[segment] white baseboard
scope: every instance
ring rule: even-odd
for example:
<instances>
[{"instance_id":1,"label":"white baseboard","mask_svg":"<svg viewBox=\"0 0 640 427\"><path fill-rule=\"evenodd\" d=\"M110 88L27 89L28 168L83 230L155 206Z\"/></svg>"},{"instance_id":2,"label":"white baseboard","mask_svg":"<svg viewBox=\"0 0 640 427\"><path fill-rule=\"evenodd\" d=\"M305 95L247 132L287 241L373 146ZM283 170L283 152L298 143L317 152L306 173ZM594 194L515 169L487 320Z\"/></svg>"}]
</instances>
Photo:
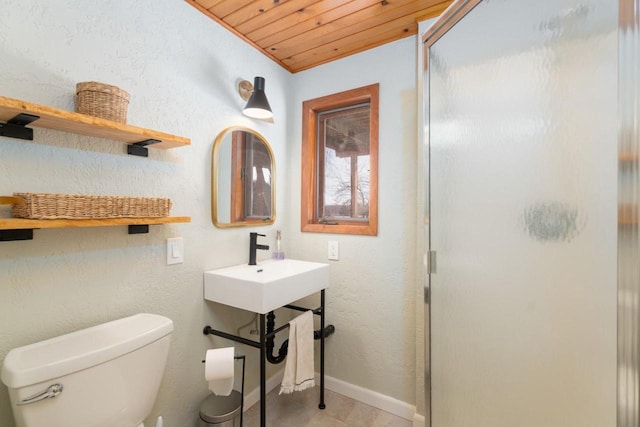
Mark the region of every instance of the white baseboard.
<instances>
[{"instance_id":1,"label":"white baseboard","mask_svg":"<svg viewBox=\"0 0 640 427\"><path fill-rule=\"evenodd\" d=\"M425 417L417 414L415 406L371 390L339 380L333 377L325 376L325 388L337 393L408 420L413 421L414 427L424 427L425 423ZM244 405L245 411L260 401L260 391L258 386L250 392L245 394ZM284 373L284 370L280 370L266 381L266 392L267 394L281 384ZM319 374L316 372L316 385L319 385Z\"/></svg>"},{"instance_id":2,"label":"white baseboard","mask_svg":"<svg viewBox=\"0 0 640 427\"><path fill-rule=\"evenodd\" d=\"M409 404L396 399L368 389L339 380L325 375L325 388L348 397L410 421L415 420L416 410L415 406ZM319 376L316 372L316 385L319 385Z\"/></svg>"}]
</instances>

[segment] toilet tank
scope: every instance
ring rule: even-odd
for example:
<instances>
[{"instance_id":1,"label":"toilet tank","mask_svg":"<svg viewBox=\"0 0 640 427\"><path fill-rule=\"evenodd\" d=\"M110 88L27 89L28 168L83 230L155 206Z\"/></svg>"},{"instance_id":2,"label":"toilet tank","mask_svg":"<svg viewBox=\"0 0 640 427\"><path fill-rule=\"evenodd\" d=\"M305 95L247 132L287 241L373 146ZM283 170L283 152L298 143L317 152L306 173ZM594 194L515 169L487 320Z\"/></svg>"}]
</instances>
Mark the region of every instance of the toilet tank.
<instances>
[{"instance_id":1,"label":"toilet tank","mask_svg":"<svg viewBox=\"0 0 640 427\"><path fill-rule=\"evenodd\" d=\"M159 315L143 313L106 323L11 350L4 360L0 377L8 388L13 412L17 427L42 427L47 426L82 427L138 427L151 412L159 387L166 362L173 325L172 320ZM50 389L57 396L39 400L32 398Z\"/></svg>"}]
</instances>

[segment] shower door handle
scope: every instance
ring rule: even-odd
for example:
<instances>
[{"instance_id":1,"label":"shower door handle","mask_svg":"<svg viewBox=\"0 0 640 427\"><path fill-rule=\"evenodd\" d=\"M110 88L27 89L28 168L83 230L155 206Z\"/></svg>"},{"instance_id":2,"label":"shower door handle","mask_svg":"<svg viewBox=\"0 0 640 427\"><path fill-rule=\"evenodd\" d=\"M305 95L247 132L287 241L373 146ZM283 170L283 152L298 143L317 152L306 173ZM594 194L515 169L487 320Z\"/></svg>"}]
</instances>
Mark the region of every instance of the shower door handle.
<instances>
[{"instance_id":1,"label":"shower door handle","mask_svg":"<svg viewBox=\"0 0 640 427\"><path fill-rule=\"evenodd\" d=\"M427 274L435 274L436 272L436 251L427 251L426 256L426 262L427 266L426 270Z\"/></svg>"},{"instance_id":2,"label":"shower door handle","mask_svg":"<svg viewBox=\"0 0 640 427\"><path fill-rule=\"evenodd\" d=\"M39 393L37 393L18 402L16 406L21 406L30 404L38 402L47 399L56 397L63 392L63 385L59 383L51 385L45 390Z\"/></svg>"}]
</instances>

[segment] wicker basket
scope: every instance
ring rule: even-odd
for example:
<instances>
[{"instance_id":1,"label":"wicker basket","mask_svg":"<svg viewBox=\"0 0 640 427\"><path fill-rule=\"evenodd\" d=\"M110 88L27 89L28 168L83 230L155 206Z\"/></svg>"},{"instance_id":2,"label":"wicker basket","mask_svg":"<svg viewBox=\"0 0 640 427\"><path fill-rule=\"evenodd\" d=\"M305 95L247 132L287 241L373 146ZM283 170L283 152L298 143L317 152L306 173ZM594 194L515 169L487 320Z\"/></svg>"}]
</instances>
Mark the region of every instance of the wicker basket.
<instances>
[{"instance_id":1,"label":"wicker basket","mask_svg":"<svg viewBox=\"0 0 640 427\"><path fill-rule=\"evenodd\" d=\"M19 218L38 219L86 219L111 218L168 217L171 207L171 201L167 198L157 198L110 196L75 195L65 194L14 193L15 196L25 199L26 205L16 204L12 205L12 215Z\"/></svg>"},{"instance_id":2,"label":"wicker basket","mask_svg":"<svg viewBox=\"0 0 640 427\"><path fill-rule=\"evenodd\" d=\"M76 84L76 112L93 116L121 123L126 123L128 105L130 97L129 93L117 87L97 82L82 82Z\"/></svg>"}]
</instances>

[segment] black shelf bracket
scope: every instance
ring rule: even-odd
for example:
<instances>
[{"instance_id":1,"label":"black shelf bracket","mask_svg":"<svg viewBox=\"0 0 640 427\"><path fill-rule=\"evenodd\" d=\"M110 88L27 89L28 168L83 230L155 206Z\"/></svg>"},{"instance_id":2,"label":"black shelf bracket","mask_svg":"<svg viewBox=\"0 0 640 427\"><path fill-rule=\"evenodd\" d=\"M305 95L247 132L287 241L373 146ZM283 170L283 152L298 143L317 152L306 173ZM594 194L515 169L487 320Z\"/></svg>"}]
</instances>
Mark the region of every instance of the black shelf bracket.
<instances>
[{"instance_id":1,"label":"black shelf bracket","mask_svg":"<svg viewBox=\"0 0 640 427\"><path fill-rule=\"evenodd\" d=\"M4 136L14 138L26 140L33 140L33 129L25 127L30 123L40 118L40 116L23 113L21 113L16 116L5 123L0 123L0 136Z\"/></svg>"},{"instance_id":2,"label":"black shelf bracket","mask_svg":"<svg viewBox=\"0 0 640 427\"><path fill-rule=\"evenodd\" d=\"M7 230L0 230L0 242L7 241L32 240L33 240L33 229L9 229Z\"/></svg>"},{"instance_id":3,"label":"black shelf bracket","mask_svg":"<svg viewBox=\"0 0 640 427\"><path fill-rule=\"evenodd\" d=\"M10 241L29 240L33 240L33 229L6 229L4 230L0 230L0 242ZM128 225L128 234L145 234L149 233L149 224L141 224L139 225L135 224L133 225Z\"/></svg>"},{"instance_id":4,"label":"black shelf bracket","mask_svg":"<svg viewBox=\"0 0 640 427\"><path fill-rule=\"evenodd\" d=\"M148 224L144 224L142 225L128 225L128 234L144 234L149 233L149 226Z\"/></svg>"},{"instance_id":5,"label":"black shelf bracket","mask_svg":"<svg viewBox=\"0 0 640 427\"><path fill-rule=\"evenodd\" d=\"M127 145L127 154L131 155L143 157L148 157L148 150L146 147L153 144L159 143L162 141L155 139L148 139L143 141L138 142Z\"/></svg>"}]
</instances>

